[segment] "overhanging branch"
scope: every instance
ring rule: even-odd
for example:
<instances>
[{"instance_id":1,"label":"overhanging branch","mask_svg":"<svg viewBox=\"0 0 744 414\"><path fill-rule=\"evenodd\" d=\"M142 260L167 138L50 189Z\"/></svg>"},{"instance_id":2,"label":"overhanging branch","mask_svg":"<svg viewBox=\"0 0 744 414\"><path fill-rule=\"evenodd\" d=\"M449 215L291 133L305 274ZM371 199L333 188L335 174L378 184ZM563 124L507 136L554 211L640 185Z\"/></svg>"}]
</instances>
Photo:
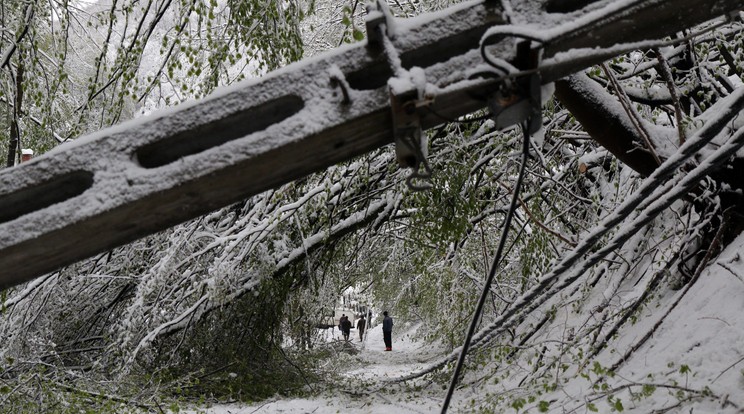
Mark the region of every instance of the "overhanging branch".
<instances>
[{"instance_id":1,"label":"overhanging branch","mask_svg":"<svg viewBox=\"0 0 744 414\"><path fill-rule=\"evenodd\" d=\"M651 153L643 149L645 145L625 112L620 108L614 105L610 94L604 91L587 76L582 74L577 74L556 82L555 95L591 136L595 140L619 159L619 160L644 176L648 176L657 168L658 164Z\"/></svg>"}]
</instances>

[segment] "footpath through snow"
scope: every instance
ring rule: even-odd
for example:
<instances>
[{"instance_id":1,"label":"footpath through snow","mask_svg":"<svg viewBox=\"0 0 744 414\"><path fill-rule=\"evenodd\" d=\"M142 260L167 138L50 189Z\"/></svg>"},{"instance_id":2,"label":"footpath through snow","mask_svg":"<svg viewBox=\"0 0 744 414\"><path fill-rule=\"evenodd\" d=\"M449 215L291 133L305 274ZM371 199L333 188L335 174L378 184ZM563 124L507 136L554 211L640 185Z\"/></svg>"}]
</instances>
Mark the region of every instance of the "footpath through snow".
<instances>
[{"instance_id":1,"label":"footpath through snow","mask_svg":"<svg viewBox=\"0 0 744 414\"><path fill-rule=\"evenodd\" d=\"M360 342L357 330L351 329L350 344L359 352L354 354L339 352L337 357L342 386L333 393L326 393L314 398L302 398L269 400L250 405L240 404L225 404L185 411L189 414L257 414L280 413L294 414L307 413L319 414L334 413L357 414L422 413L439 412L443 399L444 391L437 395L430 395L428 391L417 391L414 385L403 386L395 385L385 386L384 380L401 376L418 370L426 366L438 356L442 355L447 351L415 338L417 327L403 331L403 322L396 320L393 332L393 351L386 352L380 323L369 330L364 342ZM342 341L340 332L334 328L328 339L332 341Z\"/></svg>"}]
</instances>

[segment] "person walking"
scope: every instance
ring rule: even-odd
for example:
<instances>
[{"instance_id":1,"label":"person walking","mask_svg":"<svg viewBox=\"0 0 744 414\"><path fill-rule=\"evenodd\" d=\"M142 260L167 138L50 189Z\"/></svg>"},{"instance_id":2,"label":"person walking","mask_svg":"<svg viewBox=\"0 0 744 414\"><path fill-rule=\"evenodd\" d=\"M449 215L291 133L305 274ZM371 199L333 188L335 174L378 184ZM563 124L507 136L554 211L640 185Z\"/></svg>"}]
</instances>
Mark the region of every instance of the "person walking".
<instances>
[{"instance_id":1,"label":"person walking","mask_svg":"<svg viewBox=\"0 0 744 414\"><path fill-rule=\"evenodd\" d=\"M352 323L349 319L348 316L344 316L344 317L341 322L341 328L343 336L345 341L349 341L350 332L351 326L352 328Z\"/></svg>"},{"instance_id":2,"label":"person walking","mask_svg":"<svg viewBox=\"0 0 744 414\"><path fill-rule=\"evenodd\" d=\"M360 319L357 322L357 328L359 332L359 335L360 341L363 341L363 338L366 325L366 320L364 314L362 314Z\"/></svg>"},{"instance_id":3,"label":"person walking","mask_svg":"<svg viewBox=\"0 0 744 414\"><path fill-rule=\"evenodd\" d=\"M384 318L383 319L382 326L384 341L386 347L385 351L392 351L392 337L393 319L389 316L387 311L384 311L383 314Z\"/></svg>"}]
</instances>

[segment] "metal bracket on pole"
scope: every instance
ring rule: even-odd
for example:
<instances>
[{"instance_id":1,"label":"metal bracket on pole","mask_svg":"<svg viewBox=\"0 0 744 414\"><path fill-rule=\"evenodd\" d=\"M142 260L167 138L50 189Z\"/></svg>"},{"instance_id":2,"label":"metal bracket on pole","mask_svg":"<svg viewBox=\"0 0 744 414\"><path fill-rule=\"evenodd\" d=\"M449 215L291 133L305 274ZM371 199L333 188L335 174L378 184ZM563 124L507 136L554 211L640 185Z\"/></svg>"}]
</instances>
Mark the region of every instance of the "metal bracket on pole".
<instances>
[{"instance_id":1,"label":"metal bracket on pole","mask_svg":"<svg viewBox=\"0 0 744 414\"><path fill-rule=\"evenodd\" d=\"M367 47L371 49L378 50L382 49L383 45L382 37L389 35L387 28L389 23L390 12L385 3L384 5L378 0L367 5L367 14L365 24L367 35ZM380 26L385 23L385 33Z\"/></svg>"},{"instance_id":2,"label":"metal bracket on pole","mask_svg":"<svg viewBox=\"0 0 744 414\"><path fill-rule=\"evenodd\" d=\"M392 42L390 28L394 19L386 3L379 1L369 4L367 9L368 13L367 23L368 41L367 47L382 50L387 56L387 60L391 71L394 75L388 81L396 158L400 167L412 169L405 182L411 190L416 191L426 190L430 188L431 169L427 160L427 147L418 108L430 104L433 100L422 98L425 87L425 73L419 68L404 69L401 65L400 56ZM416 75L411 74L416 71Z\"/></svg>"},{"instance_id":3,"label":"metal bracket on pole","mask_svg":"<svg viewBox=\"0 0 744 414\"><path fill-rule=\"evenodd\" d=\"M420 163L419 151L417 151L418 146L416 141L416 137L420 137L421 129L420 120L416 111L416 101L418 97L418 90L412 89L399 94L397 94L391 90L390 95L390 100L394 131L396 158L400 167L405 168L417 168Z\"/></svg>"},{"instance_id":4,"label":"metal bracket on pole","mask_svg":"<svg viewBox=\"0 0 744 414\"><path fill-rule=\"evenodd\" d=\"M418 109L420 107L428 105L429 101L418 99L419 92L416 88L397 93L391 88L390 95L390 102L392 114L396 157L400 167L413 169L405 182L412 191L419 191L431 188L429 181L432 171L427 160L427 147L422 130ZM418 182L415 180L423 180Z\"/></svg>"},{"instance_id":5,"label":"metal bracket on pole","mask_svg":"<svg viewBox=\"0 0 744 414\"><path fill-rule=\"evenodd\" d=\"M531 134L539 130L542 123L541 114L541 80L539 74L536 70L538 66L539 60L536 53L531 50L529 39L518 43L516 64L517 68L529 72L514 79L506 78L499 88L489 99L489 107L497 128L502 129L527 121L527 132Z\"/></svg>"}]
</instances>

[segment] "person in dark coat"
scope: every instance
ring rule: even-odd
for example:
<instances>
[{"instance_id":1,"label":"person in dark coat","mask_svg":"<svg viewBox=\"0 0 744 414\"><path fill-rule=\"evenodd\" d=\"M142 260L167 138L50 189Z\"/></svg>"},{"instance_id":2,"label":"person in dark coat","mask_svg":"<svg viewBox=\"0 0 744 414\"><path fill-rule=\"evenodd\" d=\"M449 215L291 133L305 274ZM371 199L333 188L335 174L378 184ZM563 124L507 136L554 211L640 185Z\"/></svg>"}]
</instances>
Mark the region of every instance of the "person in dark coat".
<instances>
[{"instance_id":1,"label":"person in dark coat","mask_svg":"<svg viewBox=\"0 0 744 414\"><path fill-rule=\"evenodd\" d=\"M387 311L384 311L383 314L384 318L383 319L382 326L384 341L386 347L385 351L392 351L392 337L393 319L389 316Z\"/></svg>"},{"instance_id":2,"label":"person in dark coat","mask_svg":"<svg viewBox=\"0 0 744 414\"><path fill-rule=\"evenodd\" d=\"M360 341L364 340L363 339L364 333L366 326L366 320L364 315L362 315L360 319L357 322L357 326L356 326L359 332Z\"/></svg>"},{"instance_id":3,"label":"person in dark coat","mask_svg":"<svg viewBox=\"0 0 744 414\"><path fill-rule=\"evenodd\" d=\"M345 341L349 341L350 330L352 326L352 322L349 320L348 316L344 316L342 320L341 321L341 328L343 336Z\"/></svg>"}]
</instances>

